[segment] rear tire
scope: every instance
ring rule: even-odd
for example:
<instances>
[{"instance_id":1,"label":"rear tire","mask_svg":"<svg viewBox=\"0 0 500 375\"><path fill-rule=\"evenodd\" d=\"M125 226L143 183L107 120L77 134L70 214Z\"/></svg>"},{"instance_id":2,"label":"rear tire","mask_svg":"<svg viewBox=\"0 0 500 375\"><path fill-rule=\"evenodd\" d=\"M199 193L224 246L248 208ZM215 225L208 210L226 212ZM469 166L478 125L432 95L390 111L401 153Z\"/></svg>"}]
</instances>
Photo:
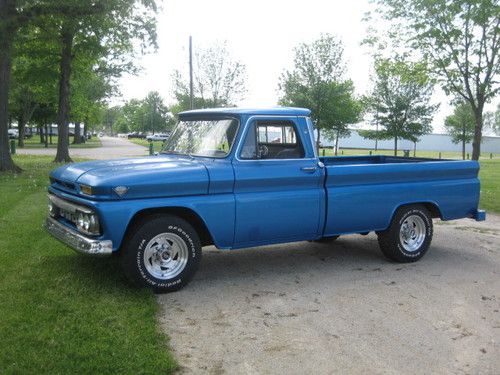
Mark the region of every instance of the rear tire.
<instances>
[{"instance_id":1,"label":"rear tire","mask_svg":"<svg viewBox=\"0 0 500 375\"><path fill-rule=\"evenodd\" d=\"M181 288L189 282L198 268L201 258L201 244L197 234L191 225L181 218L169 215L157 215L145 219L143 223L135 226L127 238L120 252L121 263L124 271L128 278L138 286L151 288L158 292L162 293L175 291Z\"/></svg>"},{"instance_id":2,"label":"rear tire","mask_svg":"<svg viewBox=\"0 0 500 375\"><path fill-rule=\"evenodd\" d=\"M378 233L378 238L379 246L383 254L388 258L396 262L405 263L413 262L417 261L425 255L428 250L432 240L433 232L433 225L431 216L428 210L422 205L413 205L399 208L396 212L388 229Z\"/></svg>"}]
</instances>

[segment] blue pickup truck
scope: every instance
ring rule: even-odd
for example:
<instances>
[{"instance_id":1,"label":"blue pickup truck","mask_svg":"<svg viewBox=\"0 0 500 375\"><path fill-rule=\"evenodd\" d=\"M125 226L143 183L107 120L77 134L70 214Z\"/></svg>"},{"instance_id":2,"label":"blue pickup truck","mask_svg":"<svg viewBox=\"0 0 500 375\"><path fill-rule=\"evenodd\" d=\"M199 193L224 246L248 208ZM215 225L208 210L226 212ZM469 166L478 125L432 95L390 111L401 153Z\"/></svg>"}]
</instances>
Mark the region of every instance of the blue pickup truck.
<instances>
[{"instance_id":1,"label":"blue pickup truck","mask_svg":"<svg viewBox=\"0 0 500 375\"><path fill-rule=\"evenodd\" d=\"M485 212L478 209L480 186L478 178L479 164L474 161L453 161L385 156L319 157L314 145L313 126L308 109L296 108L249 109L231 108L187 111L179 114L179 122L161 152L155 156L69 164L50 172L49 213L46 223L47 230L54 236L79 252L96 255L117 254L128 277L139 285L165 292L177 290L190 280L199 266L203 246L214 245L222 250L298 241L332 241L344 234L376 232L382 253L395 262L415 262L428 251L433 235L433 219L450 220L462 218L485 220Z\"/></svg>"}]
</instances>

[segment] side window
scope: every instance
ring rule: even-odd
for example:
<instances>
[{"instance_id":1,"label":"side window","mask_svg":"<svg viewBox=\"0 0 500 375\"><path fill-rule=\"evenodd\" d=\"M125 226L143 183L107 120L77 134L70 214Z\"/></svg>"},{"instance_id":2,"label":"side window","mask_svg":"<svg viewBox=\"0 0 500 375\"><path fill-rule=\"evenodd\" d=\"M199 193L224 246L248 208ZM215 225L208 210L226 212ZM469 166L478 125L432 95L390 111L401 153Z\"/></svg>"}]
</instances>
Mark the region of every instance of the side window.
<instances>
[{"instance_id":1,"label":"side window","mask_svg":"<svg viewBox=\"0 0 500 375\"><path fill-rule=\"evenodd\" d=\"M243 159L292 159L303 158L305 154L304 149L297 134L295 126L293 123L286 121L259 121L252 124L247 133L246 138L241 151L240 157Z\"/></svg>"}]
</instances>

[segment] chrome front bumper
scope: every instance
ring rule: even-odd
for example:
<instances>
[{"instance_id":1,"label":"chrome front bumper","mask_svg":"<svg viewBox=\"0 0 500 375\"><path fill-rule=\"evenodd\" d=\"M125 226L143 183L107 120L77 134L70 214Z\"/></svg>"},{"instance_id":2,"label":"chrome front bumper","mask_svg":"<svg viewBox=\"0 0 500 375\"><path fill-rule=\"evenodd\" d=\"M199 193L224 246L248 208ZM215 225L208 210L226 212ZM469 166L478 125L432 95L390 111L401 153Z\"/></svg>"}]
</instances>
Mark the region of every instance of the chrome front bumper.
<instances>
[{"instance_id":1,"label":"chrome front bumper","mask_svg":"<svg viewBox=\"0 0 500 375\"><path fill-rule=\"evenodd\" d=\"M97 240L89 238L67 227L50 217L46 218L46 228L49 233L57 239L69 246L78 252L91 255L100 256L104 256L111 255L112 251L112 241L108 240Z\"/></svg>"}]
</instances>

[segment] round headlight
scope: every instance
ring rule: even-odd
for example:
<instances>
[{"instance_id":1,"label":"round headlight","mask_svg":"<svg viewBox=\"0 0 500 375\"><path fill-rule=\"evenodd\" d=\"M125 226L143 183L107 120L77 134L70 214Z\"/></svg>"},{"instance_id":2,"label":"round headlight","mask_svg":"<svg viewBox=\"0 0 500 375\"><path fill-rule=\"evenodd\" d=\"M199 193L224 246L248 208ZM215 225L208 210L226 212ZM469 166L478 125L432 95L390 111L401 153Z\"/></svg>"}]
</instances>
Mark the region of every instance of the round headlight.
<instances>
[{"instance_id":1,"label":"round headlight","mask_svg":"<svg viewBox=\"0 0 500 375\"><path fill-rule=\"evenodd\" d=\"M85 217L84 213L80 212L78 212L77 216L77 220L76 224L79 230L84 230Z\"/></svg>"},{"instance_id":2,"label":"round headlight","mask_svg":"<svg viewBox=\"0 0 500 375\"><path fill-rule=\"evenodd\" d=\"M51 217L55 217L57 214L57 207L50 201L49 200L48 207L49 214Z\"/></svg>"},{"instance_id":3,"label":"round headlight","mask_svg":"<svg viewBox=\"0 0 500 375\"><path fill-rule=\"evenodd\" d=\"M77 216L76 225L79 230L87 234L95 235L99 234L99 223L98 219L96 215L92 213L88 213L78 212Z\"/></svg>"}]
</instances>

